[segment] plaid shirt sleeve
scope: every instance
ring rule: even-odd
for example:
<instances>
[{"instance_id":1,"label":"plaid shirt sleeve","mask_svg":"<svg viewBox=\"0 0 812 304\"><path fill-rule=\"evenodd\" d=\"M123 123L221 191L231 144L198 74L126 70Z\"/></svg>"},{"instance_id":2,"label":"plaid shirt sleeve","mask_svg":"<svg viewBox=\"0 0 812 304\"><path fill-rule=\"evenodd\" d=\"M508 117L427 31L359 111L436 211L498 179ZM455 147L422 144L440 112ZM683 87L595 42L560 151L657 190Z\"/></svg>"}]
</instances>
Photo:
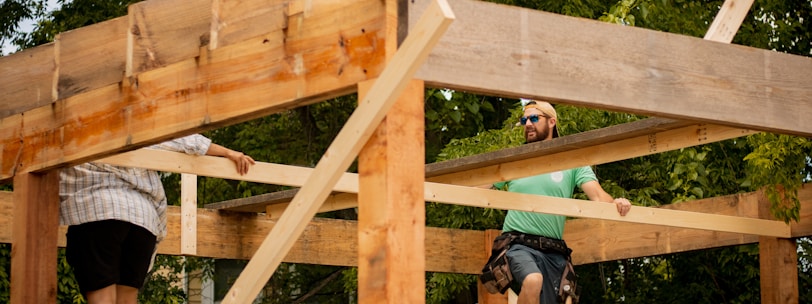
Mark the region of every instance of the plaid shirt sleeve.
<instances>
[{"instance_id":1,"label":"plaid shirt sleeve","mask_svg":"<svg viewBox=\"0 0 812 304\"><path fill-rule=\"evenodd\" d=\"M89 222L105 220L120 220L144 227L157 236L159 241L166 236L166 213L167 203L165 193L158 172L144 169L115 166L91 162L60 170L60 225L76 225ZM197 155L204 155L211 144L211 140L201 135L195 134L151 146L149 148L180 152Z\"/></svg>"}]
</instances>

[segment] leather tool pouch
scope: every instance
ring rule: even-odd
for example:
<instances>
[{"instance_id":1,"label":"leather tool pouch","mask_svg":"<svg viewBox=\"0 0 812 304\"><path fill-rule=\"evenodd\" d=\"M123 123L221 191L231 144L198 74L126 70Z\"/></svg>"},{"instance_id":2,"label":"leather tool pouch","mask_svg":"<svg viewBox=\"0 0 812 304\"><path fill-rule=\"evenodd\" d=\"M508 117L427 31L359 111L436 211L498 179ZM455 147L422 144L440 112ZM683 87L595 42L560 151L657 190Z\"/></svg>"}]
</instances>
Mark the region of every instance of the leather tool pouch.
<instances>
[{"instance_id":1,"label":"leather tool pouch","mask_svg":"<svg viewBox=\"0 0 812 304\"><path fill-rule=\"evenodd\" d=\"M577 283L577 277L570 259L569 258L563 272L559 288L558 289L558 299L559 303L564 303L568 297L572 300L571 304L577 304L579 301L580 291L581 291Z\"/></svg>"},{"instance_id":2,"label":"leather tool pouch","mask_svg":"<svg viewBox=\"0 0 812 304\"><path fill-rule=\"evenodd\" d=\"M508 234L502 234L494 239L492 249L492 253L487 263L485 264L479 277L480 280L490 294L494 294L499 293L504 294L509 287L513 278L506 255L506 253L511 243L516 237Z\"/></svg>"}]
</instances>

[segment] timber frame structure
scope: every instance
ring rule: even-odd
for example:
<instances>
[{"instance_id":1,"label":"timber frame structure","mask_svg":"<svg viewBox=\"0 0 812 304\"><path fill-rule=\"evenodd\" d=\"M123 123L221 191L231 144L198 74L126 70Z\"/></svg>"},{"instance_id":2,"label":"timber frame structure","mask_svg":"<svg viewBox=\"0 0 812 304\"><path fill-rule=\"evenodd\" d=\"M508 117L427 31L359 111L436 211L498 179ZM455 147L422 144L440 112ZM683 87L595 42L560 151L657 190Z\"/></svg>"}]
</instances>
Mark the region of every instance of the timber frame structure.
<instances>
[{"instance_id":1,"label":"timber frame structure","mask_svg":"<svg viewBox=\"0 0 812 304\"><path fill-rule=\"evenodd\" d=\"M281 262L359 266L359 303L424 303L425 296L424 271L477 274L486 258L495 231L474 231L425 227L424 201L553 213L582 218L568 222L565 237L574 250L574 261L578 264L759 242L761 258L762 303L798 302L796 237L812 235L812 188L800 189L801 221L788 225L770 218L765 194L757 192L676 204L662 208L634 207L627 217L618 217L612 205L486 190L471 186L580 166L605 163L744 136L762 131L808 137L812 132L812 59L730 44L753 0L727 0L703 39L470 0L407 1L387 0L151 0L131 5L126 16L60 34L55 42L0 58L0 179L14 182L14 193L0 193L0 241L12 243L12 303L51 303L56 297L56 247L64 245L64 230L58 226L58 168L92 160L183 173L183 207L169 209L169 237L159 245L159 253L251 260L223 303L249 303ZM426 165L423 157L423 88L446 88L496 96L537 98L559 103L648 115L653 118L462 159ZM137 149L165 140L229 125L357 92L360 105L314 169L259 162L247 176L231 175L228 160ZM193 174L301 187L306 191L290 191L220 203L210 207L243 212L197 209ZM359 207L358 222L314 218L316 212ZM506 303L507 298L480 292L480 303ZM357 155L359 174L344 172ZM630 52L623 45L644 43L647 47ZM741 109L759 109L759 115L740 115Z\"/></svg>"}]
</instances>

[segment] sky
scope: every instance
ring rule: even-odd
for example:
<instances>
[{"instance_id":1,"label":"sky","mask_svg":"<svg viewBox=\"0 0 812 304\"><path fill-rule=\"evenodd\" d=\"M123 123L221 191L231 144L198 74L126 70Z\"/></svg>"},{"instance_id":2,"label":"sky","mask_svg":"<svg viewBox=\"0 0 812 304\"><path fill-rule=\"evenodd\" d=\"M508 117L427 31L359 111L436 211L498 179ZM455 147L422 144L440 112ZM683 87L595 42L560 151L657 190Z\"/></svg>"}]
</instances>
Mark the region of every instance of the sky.
<instances>
[{"instance_id":1,"label":"sky","mask_svg":"<svg viewBox=\"0 0 812 304\"><path fill-rule=\"evenodd\" d=\"M21 31L28 33L34 30L34 20L25 20L20 26ZM6 41L2 46L2 54L8 54L16 51L16 46L12 45L10 41ZM51 11L57 7L57 0L47 0L47 11Z\"/></svg>"}]
</instances>

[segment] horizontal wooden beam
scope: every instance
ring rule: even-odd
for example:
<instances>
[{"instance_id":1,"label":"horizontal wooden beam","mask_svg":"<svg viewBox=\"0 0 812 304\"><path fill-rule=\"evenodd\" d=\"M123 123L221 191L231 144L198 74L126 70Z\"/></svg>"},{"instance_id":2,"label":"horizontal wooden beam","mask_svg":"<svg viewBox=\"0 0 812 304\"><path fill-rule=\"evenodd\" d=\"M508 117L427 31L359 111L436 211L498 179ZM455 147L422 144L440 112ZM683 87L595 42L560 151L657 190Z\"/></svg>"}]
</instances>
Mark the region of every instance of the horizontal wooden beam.
<instances>
[{"instance_id":1,"label":"horizontal wooden beam","mask_svg":"<svg viewBox=\"0 0 812 304\"><path fill-rule=\"evenodd\" d=\"M311 14L297 22L297 30L304 32L314 31L319 36L293 35L282 29L273 30L257 37L209 51L201 47L199 56L128 77L119 83L58 100L50 105L0 119L0 180L9 179L16 172L39 171L93 160L110 154L137 148L176 137L233 124L299 106L354 92L359 81L377 77L384 67L384 26L383 3L377 0L357 0L352 1L317 1L312 6L330 5L329 9L311 10ZM332 25L326 28L323 20L331 20Z\"/></svg>"},{"instance_id":2,"label":"horizontal wooden beam","mask_svg":"<svg viewBox=\"0 0 812 304\"><path fill-rule=\"evenodd\" d=\"M250 259L256 251L260 242L265 238L277 222L262 215L201 209L197 209L197 250L195 256L229 259ZM284 259L284 262L344 266L357 266L357 221L316 218L309 223L302 235ZM487 258L482 251L469 250L471 246L484 247L482 231L426 227L426 261L427 271L459 273L475 273L480 270L482 261ZM167 213L168 221L166 238L158 245L158 254L183 255L181 245L181 208L177 206L169 206ZM0 191L0 243L11 243L11 230L14 220L13 215L13 192ZM66 227L60 227L58 246L64 247Z\"/></svg>"},{"instance_id":3,"label":"horizontal wooden beam","mask_svg":"<svg viewBox=\"0 0 812 304\"><path fill-rule=\"evenodd\" d=\"M533 143L482 154L425 165L427 181L470 186L484 185L497 181L551 172L581 166L605 163L719 141L751 134L753 131L714 125L694 125L689 122L658 118L652 118L557 138L553 140ZM283 204L290 201L293 191L250 198L233 200L225 204L212 205L211 208L223 208L259 212L265 209L269 216L278 216L285 206L268 206L276 203ZM354 194L334 194L333 202L342 202L323 206L322 212L348 206L346 202L355 201Z\"/></svg>"},{"instance_id":4,"label":"horizontal wooden beam","mask_svg":"<svg viewBox=\"0 0 812 304\"><path fill-rule=\"evenodd\" d=\"M455 0L450 3L458 14L459 21L450 28L417 77L426 81L427 86L453 89L496 96L533 98L568 104L662 117L691 120L771 132L812 137L812 83L812 61L807 57L710 41L692 37L560 15L539 11L473 0ZM425 1L410 2L410 16L419 15L425 5Z\"/></svg>"},{"instance_id":5,"label":"horizontal wooden beam","mask_svg":"<svg viewBox=\"0 0 812 304\"><path fill-rule=\"evenodd\" d=\"M425 182L425 199L429 201L488 208L519 210L549 213L581 218L592 218L678 227L782 237L790 237L790 227L782 222L759 219L741 218L721 215L681 212L636 206L626 217L619 217L613 204L600 204L589 201L524 194L445 184ZM142 149L103 159L104 163L126 166L134 166L161 171L198 174L197 175L293 186L301 186L314 169L259 162L248 174L241 176L226 168L234 165L227 159L205 156L194 156L178 153L155 150ZM344 173L333 190L337 191L358 193L357 174Z\"/></svg>"},{"instance_id":6,"label":"horizontal wooden beam","mask_svg":"<svg viewBox=\"0 0 812 304\"><path fill-rule=\"evenodd\" d=\"M650 225L591 219L573 219L566 222L564 238L573 249L573 259L576 264L583 264L728 246L756 243L759 236L752 235ZM249 259L276 222L262 215L245 213L198 209L197 256L230 259ZM285 258L284 262L344 266L357 266L357 222L351 221L315 218ZM483 231L426 227L426 271L477 274L487 257L484 253L486 242ZM760 191L668 205L659 208L737 216L753 216L757 209L756 202L764 195ZM181 255L181 207L170 206L168 210L168 235L158 248L160 254ZM801 221L792 223L793 237L812 236L812 188L807 185L798 193L802 197ZM0 243L10 243L13 220L13 192L0 191ZM65 227L60 227L59 246L65 246Z\"/></svg>"},{"instance_id":7,"label":"horizontal wooden beam","mask_svg":"<svg viewBox=\"0 0 812 304\"><path fill-rule=\"evenodd\" d=\"M447 170L446 174L427 178L428 181L442 183L472 186L484 185L497 181L508 180L583 166L601 164L680 149L754 134L754 131L718 125L709 125L699 124L664 131L650 130L648 134L580 147L564 151L547 153L547 147L559 147L558 141L566 142L570 136L564 136L548 141L539 142L517 148L516 150L537 150L524 157L487 166L480 166L465 170ZM453 163L469 163L490 156L486 154L449 161L451 168L464 167ZM592 134L584 134L583 138L598 136L603 132L597 131ZM438 167L447 165L438 162ZM509 149L506 153L511 154Z\"/></svg>"},{"instance_id":8,"label":"horizontal wooden beam","mask_svg":"<svg viewBox=\"0 0 812 304\"><path fill-rule=\"evenodd\" d=\"M50 43L34 48L0 57L0 92L3 92L0 102L0 118L16 114L38 107L47 105L55 100L54 83L54 75L57 65L55 58L55 43Z\"/></svg>"}]
</instances>

